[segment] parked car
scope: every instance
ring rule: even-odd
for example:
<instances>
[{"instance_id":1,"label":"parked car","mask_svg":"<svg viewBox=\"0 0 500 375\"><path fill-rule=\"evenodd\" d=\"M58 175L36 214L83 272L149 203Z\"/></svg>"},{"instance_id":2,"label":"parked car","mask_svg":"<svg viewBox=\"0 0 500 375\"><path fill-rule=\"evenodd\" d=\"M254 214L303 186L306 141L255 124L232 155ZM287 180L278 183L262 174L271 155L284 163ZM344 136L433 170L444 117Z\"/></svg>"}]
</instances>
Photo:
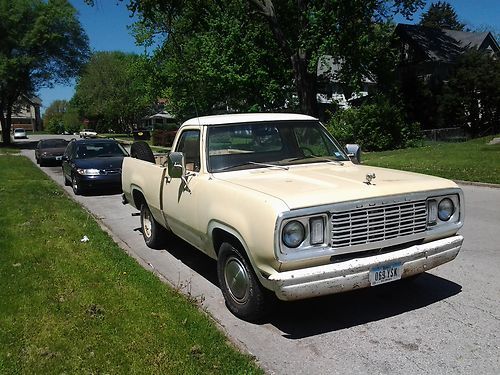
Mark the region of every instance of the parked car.
<instances>
[{"instance_id":1,"label":"parked car","mask_svg":"<svg viewBox=\"0 0 500 375\"><path fill-rule=\"evenodd\" d=\"M37 162L40 166L44 166L50 163L55 164L61 164L62 160L62 157L69 142L64 139L44 139L39 141L35 150L35 157Z\"/></svg>"},{"instance_id":2,"label":"parked car","mask_svg":"<svg viewBox=\"0 0 500 375\"><path fill-rule=\"evenodd\" d=\"M97 137L97 132L91 129L83 129L79 134L80 138L93 138Z\"/></svg>"},{"instance_id":3,"label":"parked car","mask_svg":"<svg viewBox=\"0 0 500 375\"><path fill-rule=\"evenodd\" d=\"M248 320L258 320L266 310L268 298L273 295L282 300L296 300L376 286L422 273L454 259L461 248L463 237L458 233L464 222L464 199L462 190L451 180L402 171L359 165L359 154L351 144L347 152L336 142L318 120L308 115L282 114L241 114L203 117L188 120L181 126L166 161L154 156L146 143L138 142L131 146L131 157L124 158L122 180L123 200L139 210L143 237L149 247L162 249L165 230L169 230L216 260L219 284L228 307L235 315Z\"/></svg>"},{"instance_id":4,"label":"parked car","mask_svg":"<svg viewBox=\"0 0 500 375\"><path fill-rule=\"evenodd\" d=\"M15 139L26 139L28 138L25 130L21 128L16 128L15 130L14 128L13 137Z\"/></svg>"},{"instance_id":5,"label":"parked car","mask_svg":"<svg viewBox=\"0 0 500 375\"><path fill-rule=\"evenodd\" d=\"M117 141L109 139L84 139L82 140L72 140L68 145L62 159L62 169L64 181L66 186L71 185L75 194L78 195L93 189L104 189L110 191L121 191L121 171L123 158L129 154Z\"/></svg>"}]
</instances>

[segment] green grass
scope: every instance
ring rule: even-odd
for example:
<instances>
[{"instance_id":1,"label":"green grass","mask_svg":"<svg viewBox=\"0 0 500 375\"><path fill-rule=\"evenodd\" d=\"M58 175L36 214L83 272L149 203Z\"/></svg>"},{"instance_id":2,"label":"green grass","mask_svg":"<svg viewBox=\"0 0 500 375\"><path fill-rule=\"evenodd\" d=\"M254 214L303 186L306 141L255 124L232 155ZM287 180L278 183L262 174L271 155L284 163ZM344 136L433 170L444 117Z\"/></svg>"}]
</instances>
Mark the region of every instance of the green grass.
<instances>
[{"instance_id":1,"label":"green grass","mask_svg":"<svg viewBox=\"0 0 500 375\"><path fill-rule=\"evenodd\" d=\"M166 285L124 253L98 225L90 215L66 196L62 189L49 179L26 158L18 156L2 155L0 161L0 200L2 207L0 218L0 374L35 373L99 373L122 374L132 373L161 374L237 374L262 373L251 358L237 351L209 318L198 309L193 302ZM85 234L91 239L87 244L79 241Z\"/></svg>"},{"instance_id":2,"label":"green grass","mask_svg":"<svg viewBox=\"0 0 500 375\"><path fill-rule=\"evenodd\" d=\"M0 144L0 155L8 155L17 154L21 151L20 150L12 147L4 147L4 146Z\"/></svg>"},{"instance_id":3,"label":"green grass","mask_svg":"<svg viewBox=\"0 0 500 375\"><path fill-rule=\"evenodd\" d=\"M500 144L492 145L487 144L493 137L489 136L461 143L436 143L417 148L380 152L367 153L363 154L363 163L369 165L398 169L433 175L458 180L500 184Z\"/></svg>"}]
</instances>

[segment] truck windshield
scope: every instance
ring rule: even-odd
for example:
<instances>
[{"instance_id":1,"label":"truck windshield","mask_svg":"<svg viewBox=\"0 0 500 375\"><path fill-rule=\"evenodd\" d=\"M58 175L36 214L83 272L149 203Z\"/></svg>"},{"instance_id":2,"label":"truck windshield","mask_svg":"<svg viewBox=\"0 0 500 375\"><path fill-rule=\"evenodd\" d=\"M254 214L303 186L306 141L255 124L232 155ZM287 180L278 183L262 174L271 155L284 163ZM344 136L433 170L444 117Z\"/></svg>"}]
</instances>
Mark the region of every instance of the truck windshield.
<instances>
[{"instance_id":1,"label":"truck windshield","mask_svg":"<svg viewBox=\"0 0 500 375\"><path fill-rule=\"evenodd\" d=\"M280 167L297 164L325 162L340 162L350 160L333 139L317 121L274 121L272 122L246 123L224 125L209 127L208 132L208 164L210 172L219 172L233 170L279 166Z\"/></svg>"}]
</instances>

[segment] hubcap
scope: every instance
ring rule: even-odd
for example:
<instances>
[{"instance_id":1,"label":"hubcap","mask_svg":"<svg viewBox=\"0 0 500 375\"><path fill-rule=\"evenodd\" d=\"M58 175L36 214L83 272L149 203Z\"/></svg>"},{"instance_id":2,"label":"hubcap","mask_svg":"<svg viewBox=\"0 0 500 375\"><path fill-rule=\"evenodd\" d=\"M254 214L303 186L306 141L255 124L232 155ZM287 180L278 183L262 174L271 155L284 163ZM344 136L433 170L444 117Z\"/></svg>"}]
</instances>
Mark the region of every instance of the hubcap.
<instances>
[{"instance_id":1,"label":"hubcap","mask_svg":"<svg viewBox=\"0 0 500 375\"><path fill-rule=\"evenodd\" d=\"M75 177L73 177L72 180L72 186L74 191L76 192L78 190L78 186L77 181Z\"/></svg>"},{"instance_id":2,"label":"hubcap","mask_svg":"<svg viewBox=\"0 0 500 375\"><path fill-rule=\"evenodd\" d=\"M249 292L250 287L250 283L249 276L242 262L237 258L232 256L227 259L225 266L224 272L225 282L228 289L233 299L239 303L243 303L247 300Z\"/></svg>"},{"instance_id":3,"label":"hubcap","mask_svg":"<svg viewBox=\"0 0 500 375\"><path fill-rule=\"evenodd\" d=\"M152 225L151 218L149 210L145 210L143 216L143 232L146 236L146 237L150 238L152 234Z\"/></svg>"}]
</instances>

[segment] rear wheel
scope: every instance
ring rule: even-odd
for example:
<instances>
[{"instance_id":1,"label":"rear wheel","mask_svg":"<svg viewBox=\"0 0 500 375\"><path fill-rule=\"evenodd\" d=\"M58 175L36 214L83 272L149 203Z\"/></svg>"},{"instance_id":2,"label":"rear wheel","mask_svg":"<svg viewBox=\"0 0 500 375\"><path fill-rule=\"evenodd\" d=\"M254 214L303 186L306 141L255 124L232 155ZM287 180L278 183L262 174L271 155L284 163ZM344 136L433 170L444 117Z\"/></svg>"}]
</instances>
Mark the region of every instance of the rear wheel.
<instances>
[{"instance_id":1,"label":"rear wheel","mask_svg":"<svg viewBox=\"0 0 500 375\"><path fill-rule=\"evenodd\" d=\"M153 153L151 149L147 143L143 141L137 141L132 144L130 153L131 157L146 161L153 163L155 163L155 159Z\"/></svg>"},{"instance_id":2,"label":"rear wheel","mask_svg":"<svg viewBox=\"0 0 500 375\"><path fill-rule=\"evenodd\" d=\"M262 287L256 276L250 263L240 250L226 242L221 245L218 256L217 264L217 268L219 283L228 308L232 313L238 317L248 321L256 321L262 318L267 312L270 301L269 292Z\"/></svg>"},{"instance_id":3,"label":"rear wheel","mask_svg":"<svg viewBox=\"0 0 500 375\"><path fill-rule=\"evenodd\" d=\"M154 218L147 204L143 203L140 210L141 228L144 240L147 246L154 249L161 249L164 247L165 239L165 230Z\"/></svg>"}]
</instances>

